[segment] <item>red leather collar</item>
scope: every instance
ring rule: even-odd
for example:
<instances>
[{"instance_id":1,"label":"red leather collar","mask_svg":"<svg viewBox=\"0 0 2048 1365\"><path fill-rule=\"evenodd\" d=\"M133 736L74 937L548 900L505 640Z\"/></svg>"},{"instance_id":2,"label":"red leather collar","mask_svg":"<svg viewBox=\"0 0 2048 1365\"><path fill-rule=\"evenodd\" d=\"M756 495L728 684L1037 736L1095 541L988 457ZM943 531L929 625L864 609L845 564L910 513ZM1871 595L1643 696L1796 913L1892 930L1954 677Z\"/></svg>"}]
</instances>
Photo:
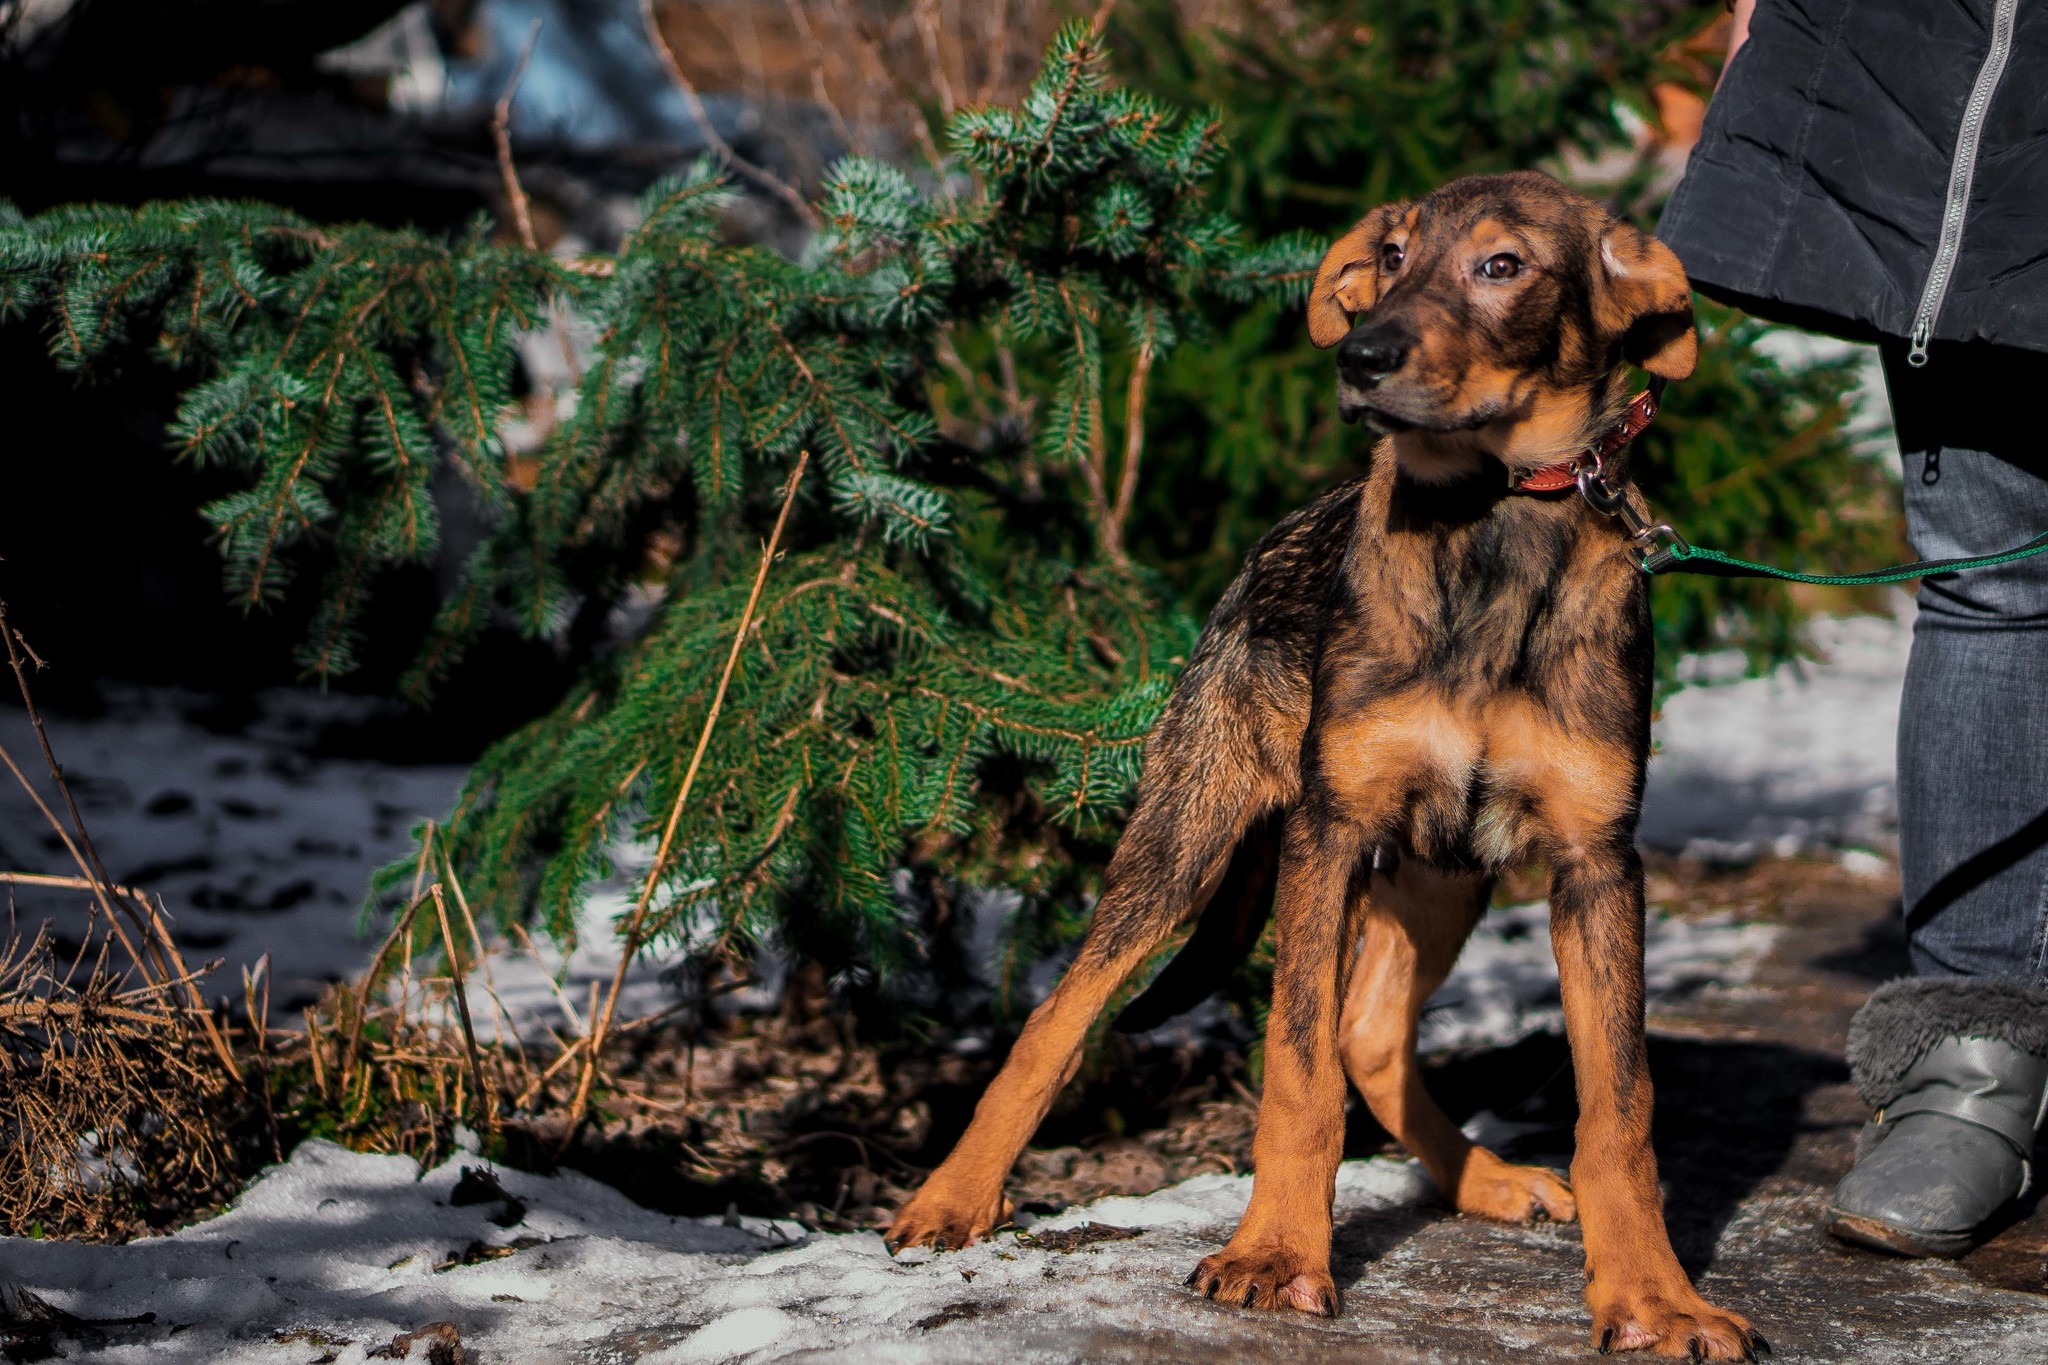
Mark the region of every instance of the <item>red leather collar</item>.
<instances>
[{"instance_id":1,"label":"red leather collar","mask_svg":"<svg viewBox=\"0 0 2048 1365\"><path fill-rule=\"evenodd\" d=\"M1575 486L1580 470L1588 466L1597 469L1607 460L1625 448L1649 426L1657 414L1658 404L1655 390L1646 390L1635 396L1619 421L1598 442L1573 457L1523 473L1510 475L1510 492L1549 493L1562 491Z\"/></svg>"}]
</instances>

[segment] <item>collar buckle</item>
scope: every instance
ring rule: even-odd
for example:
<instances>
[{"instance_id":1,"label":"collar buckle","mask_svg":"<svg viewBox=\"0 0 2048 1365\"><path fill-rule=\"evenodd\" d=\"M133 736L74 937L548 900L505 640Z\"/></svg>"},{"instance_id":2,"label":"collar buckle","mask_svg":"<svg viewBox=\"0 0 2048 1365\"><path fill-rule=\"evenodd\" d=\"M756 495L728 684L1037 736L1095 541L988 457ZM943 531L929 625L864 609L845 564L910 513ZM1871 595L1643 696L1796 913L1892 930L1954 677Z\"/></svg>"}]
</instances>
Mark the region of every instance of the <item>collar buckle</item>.
<instances>
[{"instance_id":1,"label":"collar buckle","mask_svg":"<svg viewBox=\"0 0 2048 1365\"><path fill-rule=\"evenodd\" d=\"M1604 460L1622 451L1649 426L1657 414L1661 381L1653 381L1651 387L1634 396L1620 420L1595 443L1568 459L1527 471L1509 471L1509 490L1518 493L1549 493L1565 491L1575 485L1600 511L1614 510L1602 505L1588 489L1587 479L1589 474L1607 497L1620 498L1619 492L1612 490L1604 478Z\"/></svg>"}]
</instances>

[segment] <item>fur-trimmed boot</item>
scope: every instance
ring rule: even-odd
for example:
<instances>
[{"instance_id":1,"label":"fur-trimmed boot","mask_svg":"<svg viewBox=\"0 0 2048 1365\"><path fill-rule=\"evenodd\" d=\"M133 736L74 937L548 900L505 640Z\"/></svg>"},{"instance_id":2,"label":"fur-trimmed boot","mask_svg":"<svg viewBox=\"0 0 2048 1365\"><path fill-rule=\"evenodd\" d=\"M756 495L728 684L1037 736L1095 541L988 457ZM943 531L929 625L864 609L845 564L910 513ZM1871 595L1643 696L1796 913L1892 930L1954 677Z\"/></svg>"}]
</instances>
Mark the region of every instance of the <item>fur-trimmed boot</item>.
<instances>
[{"instance_id":1,"label":"fur-trimmed boot","mask_svg":"<svg viewBox=\"0 0 2048 1365\"><path fill-rule=\"evenodd\" d=\"M1849 1031L1848 1056L1858 1095L1878 1111L1859 1137L1857 1163L1837 1188L1826 1227L1839 1238L1908 1256L1959 1256L1969 1249L1982 1225L2027 1189L2035 1137L2048 1110L2048 991L2008 981L1908 978L1882 985L1858 1012Z\"/></svg>"}]
</instances>

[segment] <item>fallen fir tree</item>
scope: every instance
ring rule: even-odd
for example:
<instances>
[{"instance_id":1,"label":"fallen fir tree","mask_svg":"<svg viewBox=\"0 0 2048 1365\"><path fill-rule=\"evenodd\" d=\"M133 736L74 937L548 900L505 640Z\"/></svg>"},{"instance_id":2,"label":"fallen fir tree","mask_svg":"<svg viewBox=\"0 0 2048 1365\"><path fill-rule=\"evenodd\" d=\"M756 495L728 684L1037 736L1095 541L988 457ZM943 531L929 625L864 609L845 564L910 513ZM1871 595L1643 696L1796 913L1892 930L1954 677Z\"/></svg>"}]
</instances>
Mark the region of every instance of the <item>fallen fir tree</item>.
<instances>
[{"instance_id":1,"label":"fallen fir tree","mask_svg":"<svg viewBox=\"0 0 2048 1365\"><path fill-rule=\"evenodd\" d=\"M866 158L836 166L817 210L823 227L801 261L724 240L720 212L732 190L708 167L656 186L616 255L563 260L477 230L454 242L411 231L316 224L264 205L209 202L74 208L0 222L0 316L37 321L62 367L92 374L145 346L192 378L174 433L181 458L239 471L242 489L206 507L238 599L258 607L313 565L325 588L301 661L314 679L347 672L380 573L433 557L450 500L473 501L492 528L468 553L405 686L423 702L494 620L544 639L649 600L652 614L545 715L487 752L445 829L448 860L481 912L573 936L577 908L626 847L663 847L628 945L715 960L764 941L827 970L854 1000L927 951L909 888L1002 883L1028 895L1005 952L1014 963L1074 932L1137 770L1141 745L1199 628L1151 567L1132 559L1125 534L1137 499L1174 496L1145 460L1148 387L1170 361L1202 355L1218 325L1257 305L1291 316L1321 247L1302 233L1256 239L1205 198L1223 153L1221 115L1190 116L1107 82L1099 28L1064 28L1021 104L962 112L947 129L956 159L936 185ZM1805 464L1762 494L1782 521L1787 490L1858 479L1841 433L1846 372L1794 386L1743 337L1717 386L1788 394L1797 410L1753 413L1769 440L1811 429ZM593 332L573 398L533 460L507 449L521 340L571 317ZM1682 396L1642 475L1687 489L1742 460L1744 431L1684 424ZM948 403L984 384L1033 387L1003 421L949 421ZM1681 645L1712 643L1731 598L1688 584ZM757 607L745 610L786 482L808 452ZM707 724L741 620L746 624L715 726Z\"/></svg>"}]
</instances>

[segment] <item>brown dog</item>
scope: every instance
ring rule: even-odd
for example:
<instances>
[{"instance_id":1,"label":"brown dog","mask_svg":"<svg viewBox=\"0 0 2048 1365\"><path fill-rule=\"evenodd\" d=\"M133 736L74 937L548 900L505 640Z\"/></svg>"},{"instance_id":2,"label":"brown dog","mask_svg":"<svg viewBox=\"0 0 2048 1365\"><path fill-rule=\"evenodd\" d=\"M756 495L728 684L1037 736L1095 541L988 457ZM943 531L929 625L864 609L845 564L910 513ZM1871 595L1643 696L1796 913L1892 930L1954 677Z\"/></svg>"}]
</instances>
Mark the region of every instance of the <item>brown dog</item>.
<instances>
[{"instance_id":1,"label":"brown dog","mask_svg":"<svg viewBox=\"0 0 2048 1365\"><path fill-rule=\"evenodd\" d=\"M1595 1345L1709 1359L1751 1359L1762 1343L1745 1320L1698 1297L1668 1244L1650 1139L1651 1091L1644 1051L1642 870L1633 842L1649 738L1651 631L1646 588L1622 530L1571 492L1517 493L1510 484L1599 446L1628 413L1627 364L1670 379L1689 375L1697 358L1687 277L1670 249L1541 174L1519 174L1458 180L1420 201L1380 207L1330 248L1313 283L1307 318L1316 345L1336 348L1340 410L1386 434L1365 477L1328 492L1265 537L1216 609L1148 746L1138 798L1077 961L1027 1024L957 1147L894 1221L890 1245L964 1246L1005 1219L1005 1174L1077 1064L1086 1031L1131 975L1191 916L1204 920L1170 975L1215 936L1246 943L1272 895L1277 951L1250 1204L1229 1245L1200 1262L1189 1282L1216 1299L1334 1315L1330 1220L1348 1073L1381 1123L1417 1155L1459 1209L1504 1219L1581 1219ZM1535 856L1550 867L1553 935L1581 1108L1571 1186L1544 1169L1511 1165L1465 1139L1421 1087L1414 1052L1418 1014L1485 907L1494 874Z\"/></svg>"}]
</instances>

